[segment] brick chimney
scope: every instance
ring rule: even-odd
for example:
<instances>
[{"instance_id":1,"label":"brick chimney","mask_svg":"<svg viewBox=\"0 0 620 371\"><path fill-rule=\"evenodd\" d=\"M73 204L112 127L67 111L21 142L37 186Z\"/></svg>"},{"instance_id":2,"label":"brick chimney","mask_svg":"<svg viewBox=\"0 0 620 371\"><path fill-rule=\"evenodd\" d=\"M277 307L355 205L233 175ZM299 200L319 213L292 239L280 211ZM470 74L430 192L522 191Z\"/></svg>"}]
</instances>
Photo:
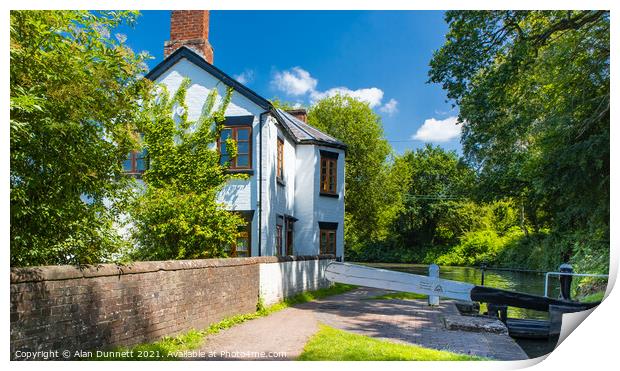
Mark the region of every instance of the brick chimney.
<instances>
[{"instance_id":1,"label":"brick chimney","mask_svg":"<svg viewBox=\"0 0 620 371\"><path fill-rule=\"evenodd\" d=\"M298 119L303 122L307 123L307 113L306 109L300 108L302 109L293 109L287 110L285 111Z\"/></svg>"},{"instance_id":2,"label":"brick chimney","mask_svg":"<svg viewBox=\"0 0 620 371\"><path fill-rule=\"evenodd\" d=\"M208 62L213 64L213 49L208 40L209 28L209 10L173 10L171 16L170 40L165 42L164 47L164 57L167 57L182 46L188 47L199 54Z\"/></svg>"}]
</instances>

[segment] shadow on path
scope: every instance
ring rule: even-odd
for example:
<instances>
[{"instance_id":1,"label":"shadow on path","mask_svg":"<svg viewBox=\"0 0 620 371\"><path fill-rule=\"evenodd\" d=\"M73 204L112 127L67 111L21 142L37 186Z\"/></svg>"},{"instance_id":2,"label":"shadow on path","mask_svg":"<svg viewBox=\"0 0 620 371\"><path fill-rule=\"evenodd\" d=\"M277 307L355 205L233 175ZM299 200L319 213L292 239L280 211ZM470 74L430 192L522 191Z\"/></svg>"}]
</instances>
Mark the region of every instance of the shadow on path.
<instances>
[{"instance_id":1,"label":"shadow on path","mask_svg":"<svg viewBox=\"0 0 620 371\"><path fill-rule=\"evenodd\" d=\"M444 324L444 315L458 315L458 311L452 301L443 300L438 307L429 307L425 300L362 300L388 292L384 290L365 288L359 288L350 292L295 306L255 320L249 321L207 338L201 350L209 356L195 359L206 360L292 360L299 356L310 337L318 331L318 324L323 323L332 327L376 338L465 354L487 357L499 360L519 360L528 358L521 348L507 335L446 330Z\"/></svg>"}]
</instances>

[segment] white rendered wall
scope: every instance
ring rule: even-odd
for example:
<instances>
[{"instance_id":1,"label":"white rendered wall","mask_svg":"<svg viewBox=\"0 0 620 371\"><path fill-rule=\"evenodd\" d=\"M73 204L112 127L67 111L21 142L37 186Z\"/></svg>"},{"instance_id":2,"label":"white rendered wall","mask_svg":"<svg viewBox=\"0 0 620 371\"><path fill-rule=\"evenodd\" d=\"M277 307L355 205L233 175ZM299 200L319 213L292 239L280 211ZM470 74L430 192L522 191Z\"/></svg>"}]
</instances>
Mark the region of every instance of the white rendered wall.
<instances>
[{"instance_id":1,"label":"white rendered wall","mask_svg":"<svg viewBox=\"0 0 620 371\"><path fill-rule=\"evenodd\" d=\"M218 195L218 201L231 210L255 210L252 225L251 252L252 256L258 256L258 212L257 208L258 198L258 189L257 176L259 153L259 131L261 114L263 109L234 90L225 114L227 116L254 116L252 127L252 168L255 173L246 179L232 180L224 187ZM189 78L191 82L187 90L186 101L188 109L188 120L195 120L200 116L203 106L212 90L216 89L218 93L218 99L216 105L220 104L227 91L227 86L206 71L185 59L181 59L159 77L155 82L164 84L171 95L177 91L184 78Z\"/></svg>"},{"instance_id":2,"label":"white rendered wall","mask_svg":"<svg viewBox=\"0 0 620 371\"><path fill-rule=\"evenodd\" d=\"M296 165L295 196L294 215L300 220L295 225L295 246L297 255L315 255L319 253L318 240L318 223L315 219L315 198L319 197L318 192L319 187L315 186L316 170L319 165L315 146L311 145L298 145L296 149Z\"/></svg>"},{"instance_id":3,"label":"white rendered wall","mask_svg":"<svg viewBox=\"0 0 620 371\"><path fill-rule=\"evenodd\" d=\"M337 192L339 197L336 198L318 195L316 199L315 208L315 217L317 222L334 222L338 223L336 238L336 256L342 257L344 252L344 220L345 174L345 154L343 150L326 147L317 147L317 155L320 159L320 150L335 152L339 154L337 164ZM315 185L318 194L320 187L320 166L316 166Z\"/></svg>"},{"instance_id":4,"label":"white rendered wall","mask_svg":"<svg viewBox=\"0 0 620 371\"><path fill-rule=\"evenodd\" d=\"M342 258L344 251L344 197L345 193L344 174L345 155L343 150L313 145L297 145L297 171L295 201L296 216L301 220L296 223L296 244L299 255L312 255L319 254L319 222L333 222L338 223L336 239L336 255ZM337 164L337 188L338 198L320 195L320 150L339 153Z\"/></svg>"},{"instance_id":5,"label":"white rendered wall","mask_svg":"<svg viewBox=\"0 0 620 371\"><path fill-rule=\"evenodd\" d=\"M320 260L302 260L273 263L261 263L259 266L259 295L263 300L265 305L277 303L287 297L293 296L307 290L316 290L322 288L328 287L332 284L325 276L324 272L326 267L332 260L324 259Z\"/></svg>"}]
</instances>

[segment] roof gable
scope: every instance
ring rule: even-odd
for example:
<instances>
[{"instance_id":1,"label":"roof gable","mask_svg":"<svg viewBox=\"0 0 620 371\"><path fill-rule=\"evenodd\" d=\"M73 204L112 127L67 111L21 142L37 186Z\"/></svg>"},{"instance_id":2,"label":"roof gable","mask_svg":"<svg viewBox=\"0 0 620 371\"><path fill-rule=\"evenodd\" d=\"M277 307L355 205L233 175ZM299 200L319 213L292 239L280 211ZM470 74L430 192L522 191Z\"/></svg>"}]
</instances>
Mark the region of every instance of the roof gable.
<instances>
[{"instance_id":1,"label":"roof gable","mask_svg":"<svg viewBox=\"0 0 620 371\"><path fill-rule=\"evenodd\" d=\"M270 102L225 73L221 70L208 62L199 55L187 47L183 46L166 58L150 71L145 77L153 81L163 74L171 67L179 61L184 58L201 68L235 90L254 103L266 110L270 110L272 106Z\"/></svg>"},{"instance_id":2,"label":"roof gable","mask_svg":"<svg viewBox=\"0 0 620 371\"><path fill-rule=\"evenodd\" d=\"M292 139L297 143L302 144L314 144L328 146L342 149L346 149L346 144L324 133L280 109L275 108L270 102L225 73L221 70L208 62L202 57L192 50L184 46L178 49L166 58L150 71L145 77L153 81L163 74L179 61L184 58L210 74L248 99L266 111L269 111Z\"/></svg>"}]
</instances>

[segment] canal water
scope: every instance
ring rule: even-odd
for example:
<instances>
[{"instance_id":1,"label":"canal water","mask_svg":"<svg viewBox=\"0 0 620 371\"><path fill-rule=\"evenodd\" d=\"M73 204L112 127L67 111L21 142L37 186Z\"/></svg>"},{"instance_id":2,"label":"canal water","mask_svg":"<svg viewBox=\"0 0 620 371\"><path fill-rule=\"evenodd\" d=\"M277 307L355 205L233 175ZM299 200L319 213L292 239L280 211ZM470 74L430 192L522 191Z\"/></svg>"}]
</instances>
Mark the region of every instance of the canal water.
<instances>
[{"instance_id":1,"label":"canal water","mask_svg":"<svg viewBox=\"0 0 620 371\"><path fill-rule=\"evenodd\" d=\"M545 274L540 272L499 270L487 269L485 273L484 285L491 287L544 296ZM480 285L481 281L481 269L471 267L442 267L440 269L440 278ZM558 340L544 340L514 339L532 359L553 351ZM428 265L416 264L386 263L365 263L363 264L379 268L423 275L428 275ZM548 319L548 313L525 309L508 307L508 317L513 318ZM555 298L559 297L559 280L556 276L549 278L549 296ZM483 304L481 312L486 310Z\"/></svg>"}]
</instances>

